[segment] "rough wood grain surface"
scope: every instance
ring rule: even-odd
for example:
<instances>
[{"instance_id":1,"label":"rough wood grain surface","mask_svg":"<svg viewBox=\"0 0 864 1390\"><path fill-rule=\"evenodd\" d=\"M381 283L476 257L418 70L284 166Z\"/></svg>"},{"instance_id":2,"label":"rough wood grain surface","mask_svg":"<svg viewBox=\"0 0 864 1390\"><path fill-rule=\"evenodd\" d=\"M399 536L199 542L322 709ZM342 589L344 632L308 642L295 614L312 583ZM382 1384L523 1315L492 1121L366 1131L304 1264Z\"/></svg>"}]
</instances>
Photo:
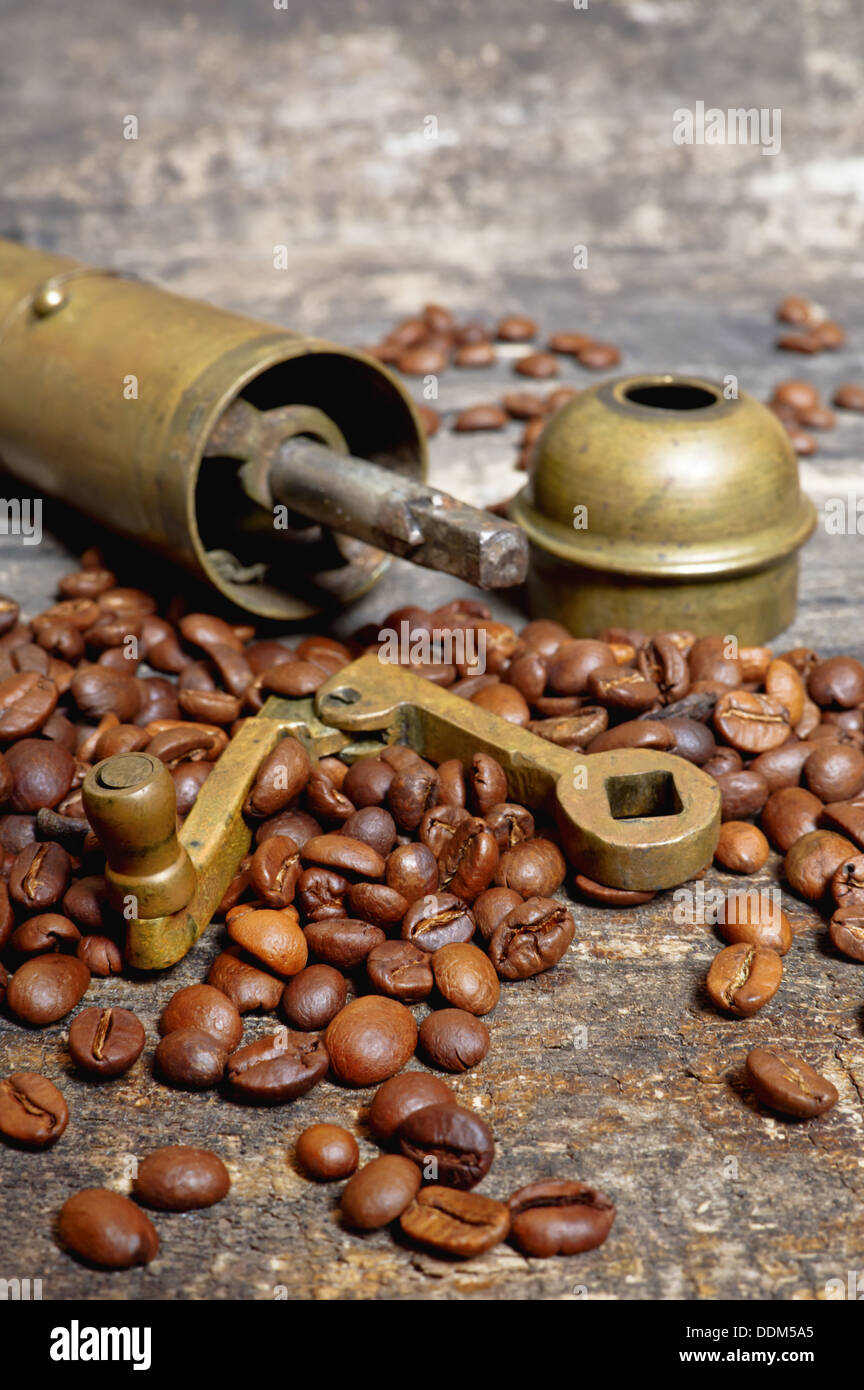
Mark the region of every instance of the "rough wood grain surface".
<instances>
[{"instance_id":1,"label":"rough wood grain surface","mask_svg":"<svg viewBox=\"0 0 864 1390\"><path fill-rule=\"evenodd\" d=\"M346 341L367 342L427 298L445 300L466 316L525 309L551 329L585 329L622 345L625 369L688 369L718 378L730 372L762 398L781 376L802 375L824 387L864 377L860 250L864 219L859 141L864 118L863 14L855 0L774 0L709 7L684 0L589 0L588 8L440 0L407 9L394 0L306 4L97 0L43 9L0 2L0 232L137 272L177 290ZM439 1261L378 1234L359 1239L340 1228L334 1190L308 1184L295 1170L291 1145L304 1125L322 1118L348 1123L372 1157L363 1117L371 1095L325 1083L294 1105L266 1112L168 1090L151 1077L158 1013L174 989L203 977L219 939L211 932L176 969L153 980L95 981L85 1002L128 1005L146 1022L149 1046L128 1077L100 1086L77 1078L65 1053L66 1024L30 1032L0 1017L0 1070L35 1068L58 1080L70 1103L70 1129L53 1151L33 1156L0 1149L0 1278L41 1277L44 1298L162 1298L479 1299L814 1298L864 1261L862 969L833 955L820 916L784 893L797 935L778 996L752 1021L720 1019L706 999L702 980L717 943L710 928L675 925L670 895L629 913L577 905L578 941L555 972L503 989L487 1062L455 1083L461 1099L493 1124L499 1156L482 1190L499 1197L537 1176L576 1176L602 1185L618 1202L618 1219L604 1248L576 1259L527 1260L505 1246L463 1267ZM148 1269L113 1275L84 1270L57 1247L51 1227L64 1197L88 1184L127 1190L129 1162L168 1141L211 1145L227 1160L234 1184L229 1199L206 1213L156 1217L163 1250ZM799 642L863 657L861 538L829 536L821 525L804 552L799 618L776 648ZM747 1048L768 1041L799 1049L837 1085L841 1101L827 1117L805 1126L770 1117L740 1084ZM43 608L86 533L46 499L42 546L0 537L0 589L21 596L28 614ZM671 141L672 111L696 102L783 109L783 152L772 159L751 148L678 148ZM475 501L513 492L516 427L501 435L461 438L444 430L432 445L432 477ZM848 324L850 347L803 362L774 352L773 303L788 289L817 294ZM860 486L864 420L845 416L801 477L818 503ZM344 631L405 601L442 602L463 586L397 563L383 584L339 624ZM496 397L514 382L506 357L493 369L442 378L442 409ZM152 583L152 570L126 550L127 579ZM571 270L573 244L589 246L589 271ZM289 246L290 272L273 270L273 245ZM123 141L122 119L139 115L139 140ZM589 374L565 364L561 381L585 382ZM438 119L438 141L423 138L426 116ZM247 1040L271 1026L248 1018ZM777 881L775 856L759 881Z\"/></svg>"}]
</instances>

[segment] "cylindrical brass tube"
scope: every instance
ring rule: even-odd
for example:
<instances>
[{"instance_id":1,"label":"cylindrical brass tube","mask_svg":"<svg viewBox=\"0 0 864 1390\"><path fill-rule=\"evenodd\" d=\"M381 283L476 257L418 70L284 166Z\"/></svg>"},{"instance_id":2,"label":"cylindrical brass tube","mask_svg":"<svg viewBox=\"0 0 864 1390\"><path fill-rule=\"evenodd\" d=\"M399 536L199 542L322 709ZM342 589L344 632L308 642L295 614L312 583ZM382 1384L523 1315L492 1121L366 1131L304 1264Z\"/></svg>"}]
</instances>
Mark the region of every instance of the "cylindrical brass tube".
<instances>
[{"instance_id":1,"label":"cylindrical brass tube","mask_svg":"<svg viewBox=\"0 0 864 1390\"><path fill-rule=\"evenodd\" d=\"M298 404L325 412L353 454L408 476L425 477L425 444L410 397L392 375L363 354L227 312L45 252L0 240L0 462L34 489L62 499L113 530L148 545L212 583L232 601L257 614L288 621L309 616L321 606L320 598L296 592L290 554L272 564L266 577L239 580L213 557L228 553L238 561L237 572L255 565L263 553L279 557L272 521L244 496L235 460L205 457L207 442L226 408L241 395L259 409ZM339 555L332 545L328 555L346 569L337 587L341 597L350 599L372 583L388 561L383 553L353 541Z\"/></svg>"}]
</instances>

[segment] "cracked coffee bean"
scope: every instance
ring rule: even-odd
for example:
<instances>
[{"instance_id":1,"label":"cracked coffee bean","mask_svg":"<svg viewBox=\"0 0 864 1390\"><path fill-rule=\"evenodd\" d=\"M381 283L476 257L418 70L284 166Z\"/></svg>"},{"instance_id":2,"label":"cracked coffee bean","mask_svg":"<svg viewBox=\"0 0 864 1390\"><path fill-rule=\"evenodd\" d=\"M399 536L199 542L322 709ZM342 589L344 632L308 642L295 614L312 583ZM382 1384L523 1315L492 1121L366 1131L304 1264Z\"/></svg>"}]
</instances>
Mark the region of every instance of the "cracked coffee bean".
<instances>
[{"instance_id":1,"label":"cracked coffee bean","mask_svg":"<svg viewBox=\"0 0 864 1390\"><path fill-rule=\"evenodd\" d=\"M782 979L782 962L778 953L771 949L741 943L725 947L715 958L707 975L707 989L712 1001L718 1008L742 1018L752 1016L770 1000L778 989Z\"/></svg>"},{"instance_id":2,"label":"cracked coffee bean","mask_svg":"<svg viewBox=\"0 0 864 1390\"><path fill-rule=\"evenodd\" d=\"M505 1239L510 1228L510 1211L504 1203L480 1194L443 1187L430 1186L422 1189L415 1200L400 1216L400 1228L410 1239L434 1251L460 1258L471 1258L488 1251Z\"/></svg>"},{"instance_id":3,"label":"cracked coffee bean","mask_svg":"<svg viewBox=\"0 0 864 1390\"><path fill-rule=\"evenodd\" d=\"M447 944L470 941L475 931L474 915L461 899L452 893L433 893L425 896L410 907L403 920L401 933L403 940L431 954Z\"/></svg>"},{"instance_id":4,"label":"cracked coffee bean","mask_svg":"<svg viewBox=\"0 0 864 1390\"><path fill-rule=\"evenodd\" d=\"M89 1075L105 1078L118 1076L128 1071L142 1053L145 1043L145 1029L135 1014L124 1008L93 1008L84 1009L72 1022L69 1032L69 1053L76 1066Z\"/></svg>"},{"instance_id":5,"label":"cracked coffee bean","mask_svg":"<svg viewBox=\"0 0 864 1390\"><path fill-rule=\"evenodd\" d=\"M69 1117L68 1107L62 1094L53 1083L41 1074L32 1072L16 1072L0 1080L0 1137L12 1144L31 1149L47 1148L55 1143L66 1129Z\"/></svg>"},{"instance_id":6,"label":"cracked coffee bean","mask_svg":"<svg viewBox=\"0 0 864 1390\"><path fill-rule=\"evenodd\" d=\"M748 1054L746 1065L747 1080L758 1098L770 1108L797 1119L811 1119L823 1114L836 1103L838 1096L836 1088L804 1060L791 1053L779 1049L758 1047Z\"/></svg>"},{"instance_id":7,"label":"cracked coffee bean","mask_svg":"<svg viewBox=\"0 0 864 1390\"><path fill-rule=\"evenodd\" d=\"M575 927L572 916L564 905L552 899L533 897L512 910L495 930L489 943L489 956L501 979L513 980L529 978L550 968L558 963L575 937Z\"/></svg>"}]
</instances>

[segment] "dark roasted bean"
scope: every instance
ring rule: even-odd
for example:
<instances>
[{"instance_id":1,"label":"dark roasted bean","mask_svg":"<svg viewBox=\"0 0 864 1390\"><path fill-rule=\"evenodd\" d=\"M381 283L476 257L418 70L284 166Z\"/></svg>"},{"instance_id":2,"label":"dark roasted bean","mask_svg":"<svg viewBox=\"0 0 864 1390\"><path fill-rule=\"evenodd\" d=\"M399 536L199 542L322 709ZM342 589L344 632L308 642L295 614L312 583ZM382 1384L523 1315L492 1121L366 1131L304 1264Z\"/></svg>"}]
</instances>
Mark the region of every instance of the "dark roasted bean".
<instances>
[{"instance_id":1,"label":"dark roasted bean","mask_svg":"<svg viewBox=\"0 0 864 1390\"><path fill-rule=\"evenodd\" d=\"M474 1014L460 1008L442 1008L432 1012L422 1021L419 1032L419 1045L426 1058L432 1065L453 1073L461 1073L478 1064L487 1055L490 1043L489 1031L485 1023Z\"/></svg>"},{"instance_id":2,"label":"dark roasted bean","mask_svg":"<svg viewBox=\"0 0 864 1390\"><path fill-rule=\"evenodd\" d=\"M472 913L463 900L450 893L427 894L413 904L403 918L402 939L431 954L446 944L471 941L475 930L475 921Z\"/></svg>"},{"instance_id":3,"label":"dark roasted bean","mask_svg":"<svg viewBox=\"0 0 864 1390\"><path fill-rule=\"evenodd\" d=\"M413 1200L420 1186L421 1172L417 1165L400 1155L384 1155L373 1160L353 1174L342 1194L341 1207L346 1224L355 1230L374 1230L389 1224L397 1219Z\"/></svg>"},{"instance_id":4,"label":"dark roasted bean","mask_svg":"<svg viewBox=\"0 0 864 1390\"><path fill-rule=\"evenodd\" d=\"M237 1046L243 1031L242 1019L235 1005L219 990L210 985L196 984L179 989L171 998L161 1014L159 1024L160 1032L163 1036L180 1029L197 1029L210 1035L226 1053Z\"/></svg>"},{"instance_id":5,"label":"dark roasted bean","mask_svg":"<svg viewBox=\"0 0 864 1390\"><path fill-rule=\"evenodd\" d=\"M437 1103L456 1103L456 1096L446 1082L428 1072L418 1071L408 1071L393 1077L383 1083L376 1092L368 1116L369 1125L373 1135L383 1145L389 1144L396 1138L398 1130L404 1119L415 1110Z\"/></svg>"},{"instance_id":6,"label":"dark roasted bean","mask_svg":"<svg viewBox=\"0 0 864 1390\"><path fill-rule=\"evenodd\" d=\"M90 981L90 973L85 964L73 956L52 953L28 960L15 971L9 982L6 1002L13 1015L23 1023L40 1026L55 1022L70 1012L85 994Z\"/></svg>"},{"instance_id":7,"label":"dark roasted bean","mask_svg":"<svg viewBox=\"0 0 864 1390\"><path fill-rule=\"evenodd\" d=\"M278 1033L258 1040L240 1049L228 1058L226 1073L230 1091L235 1098L254 1104L282 1104L306 1093L320 1081L326 1073L329 1062L328 1051L318 1035L284 1029Z\"/></svg>"},{"instance_id":8,"label":"dark roasted bean","mask_svg":"<svg viewBox=\"0 0 864 1390\"><path fill-rule=\"evenodd\" d=\"M399 1142L402 1153L420 1166L427 1177L445 1186L465 1190L476 1186L488 1172L494 1157L495 1149L493 1137L488 1125L477 1115L461 1107L450 1104L436 1104L411 1112L399 1127Z\"/></svg>"},{"instance_id":9,"label":"dark roasted bean","mask_svg":"<svg viewBox=\"0 0 864 1390\"><path fill-rule=\"evenodd\" d=\"M499 976L508 980L528 978L544 971L558 963L574 938L575 928L572 916L563 904L551 899L531 897L508 914L494 932L489 943L490 958Z\"/></svg>"}]
</instances>

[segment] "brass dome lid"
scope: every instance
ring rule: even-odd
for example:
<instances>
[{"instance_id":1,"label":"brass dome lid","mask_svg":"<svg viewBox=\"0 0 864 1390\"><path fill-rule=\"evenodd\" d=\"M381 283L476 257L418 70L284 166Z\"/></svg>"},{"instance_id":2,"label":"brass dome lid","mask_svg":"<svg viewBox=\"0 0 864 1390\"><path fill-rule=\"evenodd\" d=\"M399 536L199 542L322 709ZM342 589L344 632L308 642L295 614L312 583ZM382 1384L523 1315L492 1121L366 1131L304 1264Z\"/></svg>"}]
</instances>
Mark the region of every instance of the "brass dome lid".
<instances>
[{"instance_id":1,"label":"brass dome lid","mask_svg":"<svg viewBox=\"0 0 864 1390\"><path fill-rule=\"evenodd\" d=\"M510 516L524 527L539 552L585 569L606 571L620 584L625 575L649 581L727 578L773 564L797 550L815 527L816 509L800 489L796 456L783 426L770 410L745 392L727 400L722 386L698 377L647 374L608 380L584 391L553 416L538 442L531 479L511 503Z\"/></svg>"}]
</instances>

